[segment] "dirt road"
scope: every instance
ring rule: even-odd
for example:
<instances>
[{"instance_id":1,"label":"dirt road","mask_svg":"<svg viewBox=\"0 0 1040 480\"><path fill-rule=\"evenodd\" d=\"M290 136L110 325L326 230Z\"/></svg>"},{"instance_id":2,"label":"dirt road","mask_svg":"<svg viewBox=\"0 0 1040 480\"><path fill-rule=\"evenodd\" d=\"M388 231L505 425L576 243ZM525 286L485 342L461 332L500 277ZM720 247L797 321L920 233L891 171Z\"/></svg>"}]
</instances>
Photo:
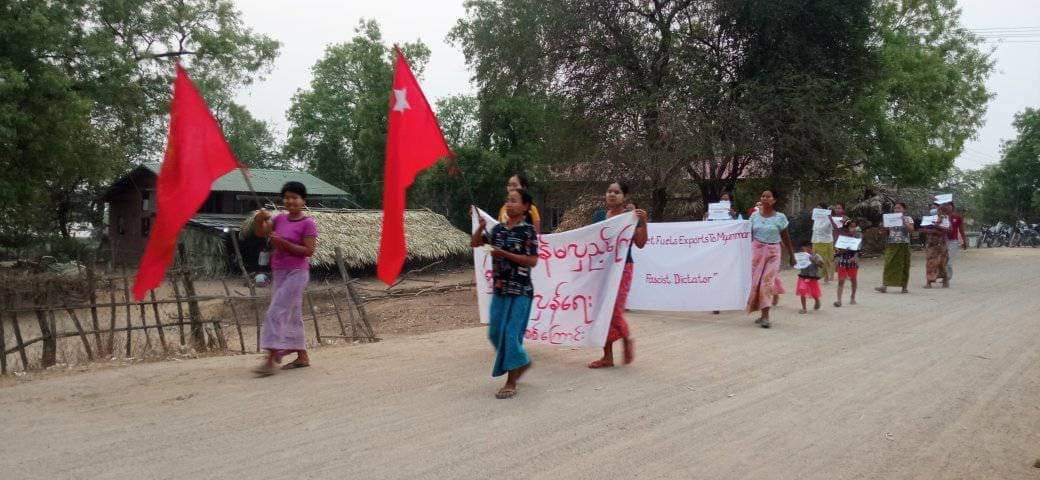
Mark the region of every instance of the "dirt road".
<instances>
[{"instance_id":1,"label":"dirt road","mask_svg":"<svg viewBox=\"0 0 1040 480\"><path fill-rule=\"evenodd\" d=\"M880 295L871 290L881 276L877 261L865 261L859 305L798 316L791 297L785 298L772 330L760 330L744 315L632 313L631 320L638 347L636 364L607 371L588 371L583 365L596 356L594 351L533 347L534 366L516 399L501 401L491 397L499 384L489 379L492 354L481 327L390 339L379 344L321 349L314 354L315 367L256 380L249 375L255 355L148 364L34 381L0 390L0 468L3 478L353 478L541 478L564 479L649 478L748 479L1039 479L1034 463L1040 456L1040 249L973 250L959 259L953 289L927 291L919 288L924 258L915 257L913 293Z\"/></svg>"}]
</instances>

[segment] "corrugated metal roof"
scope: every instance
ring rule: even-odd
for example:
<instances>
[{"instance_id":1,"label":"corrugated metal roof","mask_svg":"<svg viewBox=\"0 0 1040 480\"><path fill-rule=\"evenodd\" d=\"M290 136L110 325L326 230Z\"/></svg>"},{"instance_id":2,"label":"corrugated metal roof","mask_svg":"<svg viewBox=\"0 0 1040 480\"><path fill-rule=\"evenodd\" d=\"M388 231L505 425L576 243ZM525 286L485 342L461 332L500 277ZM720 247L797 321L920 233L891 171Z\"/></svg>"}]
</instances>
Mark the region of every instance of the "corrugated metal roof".
<instances>
[{"instance_id":1,"label":"corrugated metal roof","mask_svg":"<svg viewBox=\"0 0 1040 480\"><path fill-rule=\"evenodd\" d=\"M282 185L289 181L296 181L302 183L306 186L308 195L347 196L346 192L307 172L285 170L263 169L248 169L253 185L257 193L280 193ZM249 190L241 173L236 169L215 181L212 187L212 191L248 192ZM158 175L160 168L160 163L145 163L143 166Z\"/></svg>"},{"instance_id":2,"label":"corrugated metal roof","mask_svg":"<svg viewBox=\"0 0 1040 480\"><path fill-rule=\"evenodd\" d=\"M222 230L226 227L229 231L240 229L243 220L248 214L197 214L189 220L189 224L201 227L217 230Z\"/></svg>"}]
</instances>

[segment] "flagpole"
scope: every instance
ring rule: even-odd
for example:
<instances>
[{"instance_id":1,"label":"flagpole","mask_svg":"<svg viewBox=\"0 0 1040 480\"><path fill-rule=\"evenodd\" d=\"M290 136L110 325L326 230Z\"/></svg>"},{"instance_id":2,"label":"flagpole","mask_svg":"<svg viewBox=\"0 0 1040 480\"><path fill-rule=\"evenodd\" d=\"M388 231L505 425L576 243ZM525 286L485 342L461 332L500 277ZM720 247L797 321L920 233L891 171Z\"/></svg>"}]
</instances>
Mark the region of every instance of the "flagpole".
<instances>
[{"instance_id":1,"label":"flagpole","mask_svg":"<svg viewBox=\"0 0 1040 480\"><path fill-rule=\"evenodd\" d=\"M248 189L258 208L258 210L262 210L264 206L256 192L251 181L250 177L248 173L248 169L246 166L239 164L239 170L243 177Z\"/></svg>"}]
</instances>

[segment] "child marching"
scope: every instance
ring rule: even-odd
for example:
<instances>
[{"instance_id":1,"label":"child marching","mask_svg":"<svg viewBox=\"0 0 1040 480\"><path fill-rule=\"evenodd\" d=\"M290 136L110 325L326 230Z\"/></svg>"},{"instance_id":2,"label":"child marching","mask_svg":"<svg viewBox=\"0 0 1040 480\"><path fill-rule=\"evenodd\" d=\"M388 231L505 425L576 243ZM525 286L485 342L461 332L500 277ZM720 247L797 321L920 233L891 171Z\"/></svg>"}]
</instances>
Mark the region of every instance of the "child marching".
<instances>
[{"instance_id":1,"label":"child marching","mask_svg":"<svg viewBox=\"0 0 1040 480\"><path fill-rule=\"evenodd\" d=\"M835 259L838 280L837 293L837 299L834 303L835 307L842 307L843 292L846 281L850 282L850 305L856 305L856 296L858 285L858 250L836 248ZM862 238L860 231L855 221L846 218L842 226L838 232L839 237Z\"/></svg>"},{"instance_id":2,"label":"child marching","mask_svg":"<svg viewBox=\"0 0 1040 480\"><path fill-rule=\"evenodd\" d=\"M815 301L813 310L819 310L821 305L820 300L822 293L819 283L820 277L820 268L825 266L824 258L819 254L814 252L814 246L813 242L805 242L802 246L802 254L808 257L808 264L800 264L795 266L800 267L797 281L796 294L800 297L802 308L799 313L804 314L808 313L807 306L807 298L811 298Z\"/></svg>"},{"instance_id":3,"label":"child marching","mask_svg":"<svg viewBox=\"0 0 1040 480\"><path fill-rule=\"evenodd\" d=\"M488 337L497 352L492 373L493 377L507 375L506 384L494 395L500 399L512 398L517 392L517 382L530 366L531 361L523 346L523 341L531 309L533 294L531 271L538 262L538 240L534 227L525 220L532 205L532 199L529 193L521 189L514 189L508 193L505 209L507 216L506 222L497 224L490 233L486 233L486 220L480 218L477 231L472 234L471 245L475 249L489 243L493 260L492 274L494 294L491 301Z\"/></svg>"}]
</instances>

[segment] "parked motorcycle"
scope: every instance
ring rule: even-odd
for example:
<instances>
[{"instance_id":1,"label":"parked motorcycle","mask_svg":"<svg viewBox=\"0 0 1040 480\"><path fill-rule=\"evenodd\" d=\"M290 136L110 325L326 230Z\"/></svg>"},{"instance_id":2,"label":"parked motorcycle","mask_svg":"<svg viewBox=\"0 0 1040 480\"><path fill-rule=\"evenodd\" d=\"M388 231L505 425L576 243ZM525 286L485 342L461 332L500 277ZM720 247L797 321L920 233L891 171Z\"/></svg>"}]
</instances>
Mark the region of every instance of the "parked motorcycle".
<instances>
[{"instance_id":1,"label":"parked motorcycle","mask_svg":"<svg viewBox=\"0 0 1040 480\"><path fill-rule=\"evenodd\" d=\"M1029 246L1035 249L1040 243L1040 232L1038 232L1038 225L1036 224L1031 225L1020 219L1016 224L1016 227L1009 245L1016 247L1023 246Z\"/></svg>"}]
</instances>

